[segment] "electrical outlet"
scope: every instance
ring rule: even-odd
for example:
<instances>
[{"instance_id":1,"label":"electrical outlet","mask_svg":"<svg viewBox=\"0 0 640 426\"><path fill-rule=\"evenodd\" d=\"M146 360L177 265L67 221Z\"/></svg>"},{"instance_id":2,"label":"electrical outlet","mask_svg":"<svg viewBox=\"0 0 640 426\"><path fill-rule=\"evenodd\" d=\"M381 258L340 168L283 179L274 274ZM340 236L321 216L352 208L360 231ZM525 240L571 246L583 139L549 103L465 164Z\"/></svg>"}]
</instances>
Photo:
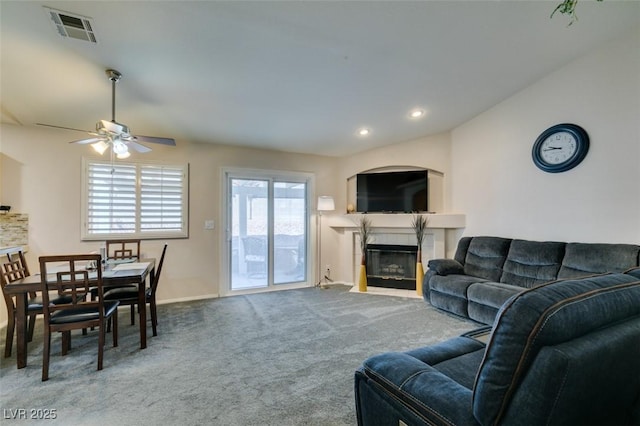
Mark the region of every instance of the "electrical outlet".
<instances>
[{"instance_id":1,"label":"electrical outlet","mask_svg":"<svg viewBox=\"0 0 640 426\"><path fill-rule=\"evenodd\" d=\"M215 229L214 228L214 220L205 220L204 225L204 229L209 230Z\"/></svg>"}]
</instances>

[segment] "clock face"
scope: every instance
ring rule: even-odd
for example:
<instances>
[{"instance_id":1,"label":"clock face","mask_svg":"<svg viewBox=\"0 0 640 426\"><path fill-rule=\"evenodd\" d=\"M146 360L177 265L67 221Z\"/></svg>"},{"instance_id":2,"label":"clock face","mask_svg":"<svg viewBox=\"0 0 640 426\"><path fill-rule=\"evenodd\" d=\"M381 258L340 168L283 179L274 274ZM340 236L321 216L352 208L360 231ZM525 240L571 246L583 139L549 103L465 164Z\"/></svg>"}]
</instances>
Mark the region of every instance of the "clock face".
<instances>
[{"instance_id":1,"label":"clock face","mask_svg":"<svg viewBox=\"0 0 640 426\"><path fill-rule=\"evenodd\" d=\"M547 163L553 165L560 164L570 159L577 152L577 145L576 138L570 133L562 131L551 135L542 142L540 149L540 155L542 160Z\"/></svg>"},{"instance_id":2,"label":"clock face","mask_svg":"<svg viewBox=\"0 0 640 426\"><path fill-rule=\"evenodd\" d=\"M544 131L536 140L532 149L532 158L535 165L540 169L546 172L553 173L563 172L571 169L577 166L585 157L589 148L589 138L587 133L579 126L572 124L558 124Z\"/></svg>"}]
</instances>

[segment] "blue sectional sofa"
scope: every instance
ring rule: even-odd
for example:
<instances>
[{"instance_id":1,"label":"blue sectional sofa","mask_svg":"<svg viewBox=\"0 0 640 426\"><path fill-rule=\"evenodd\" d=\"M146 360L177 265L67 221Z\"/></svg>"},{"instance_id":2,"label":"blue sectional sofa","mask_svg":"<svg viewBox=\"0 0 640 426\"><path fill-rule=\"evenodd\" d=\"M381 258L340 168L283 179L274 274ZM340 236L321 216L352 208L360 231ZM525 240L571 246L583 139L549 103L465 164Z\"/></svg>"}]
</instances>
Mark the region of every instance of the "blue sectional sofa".
<instances>
[{"instance_id":1,"label":"blue sectional sofa","mask_svg":"<svg viewBox=\"0 0 640 426\"><path fill-rule=\"evenodd\" d=\"M358 425L568 425L640 425L640 268L623 273L611 273L570 280L556 281L520 291L500 308L493 327L486 327L439 344L400 353L385 353L367 359L355 374L355 394Z\"/></svg>"},{"instance_id":2,"label":"blue sectional sofa","mask_svg":"<svg viewBox=\"0 0 640 426\"><path fill-rule=\"evenodd\" d=\"M640 245L616 244L544 242L487 236L464 237L459 241L454 259L435 259L428 262L423 285L423 295L425 300L440 309L486 324L492 324L499 309L508 298L524 290L558 279L568 279L605 272L621 272L640 265Z\"/></svg>"}]
</instances>

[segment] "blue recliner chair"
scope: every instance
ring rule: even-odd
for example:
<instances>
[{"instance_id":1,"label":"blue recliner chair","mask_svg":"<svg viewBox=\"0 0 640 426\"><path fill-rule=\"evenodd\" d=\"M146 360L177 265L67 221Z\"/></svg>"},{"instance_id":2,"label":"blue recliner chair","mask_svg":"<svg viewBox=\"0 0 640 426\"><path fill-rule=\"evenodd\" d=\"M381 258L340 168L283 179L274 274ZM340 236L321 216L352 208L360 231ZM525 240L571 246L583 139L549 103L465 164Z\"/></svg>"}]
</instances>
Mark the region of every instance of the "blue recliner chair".
<instances>
[{"instance_id":1,"label":"blue recliner chair","mask_svg":"<svg viewBox=\"0 0 640 426\"><path fill-rule=\"evenodd\" d=\"M623 274L606 274L579 279L553 282L527 290L511 298L503 305L493 325L435 345L401 353L385 353L367 359L355 374L355 390L358 425L640 425L640 267Z\"/></svg>"}]
</instances>

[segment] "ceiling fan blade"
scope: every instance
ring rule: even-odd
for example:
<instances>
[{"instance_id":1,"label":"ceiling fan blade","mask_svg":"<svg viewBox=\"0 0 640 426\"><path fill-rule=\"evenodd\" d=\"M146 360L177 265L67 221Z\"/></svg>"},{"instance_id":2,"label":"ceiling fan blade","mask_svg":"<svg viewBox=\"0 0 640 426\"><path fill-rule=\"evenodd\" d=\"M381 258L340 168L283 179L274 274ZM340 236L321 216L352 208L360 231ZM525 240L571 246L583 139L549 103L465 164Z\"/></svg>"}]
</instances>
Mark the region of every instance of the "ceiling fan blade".
<instances>
[{"instance_id":1,"label":"ceiling fan blade","mask_svg":"<svg viewBox=\"0 0 640 426\"><path fill-rule=\"evenodd\" d=\"M154 143L166 145L171 146L176 146L176 144L175 140L171 138L155 137L136 135L135 136L138 142Z\"/></svg>"},{"instance_id":2,"label":"ceiling fan blade","mask_svg":"<svg viewBox=\"0 0 640 426\"><path fill-rule=\"evenodd\" d=\"M151 149L147 147L132 140L125 143L136 151L140 153L144 153L152 151L151 150Z\"/></svg>"},{"instance_id":3,"label":"ceiling fan blade","mask_svg":"<svg viewBox=\"0 0 640 426\"><path fill-rule=\"evenodd\" d=\"M62 126L53 125L49 124L40 123L36 123L36 125L42 126L55 128L69 130L78 131L86 133L91 133L89 132L90 131L73 128Z\"/></svg>"},{"instance_id":4,"label":"ceiling fan blade","mask_svg":"<svg viewBox=\"0 0 640 426\"><path fill-rule=\"evenodd\" d=\"M70 142L68 143L81 144L92 144L97 142L104 141L105 139L101 137L93 137L95 138L90 138L86 139L78 140Z\"/></svg>"}]
</instances>

